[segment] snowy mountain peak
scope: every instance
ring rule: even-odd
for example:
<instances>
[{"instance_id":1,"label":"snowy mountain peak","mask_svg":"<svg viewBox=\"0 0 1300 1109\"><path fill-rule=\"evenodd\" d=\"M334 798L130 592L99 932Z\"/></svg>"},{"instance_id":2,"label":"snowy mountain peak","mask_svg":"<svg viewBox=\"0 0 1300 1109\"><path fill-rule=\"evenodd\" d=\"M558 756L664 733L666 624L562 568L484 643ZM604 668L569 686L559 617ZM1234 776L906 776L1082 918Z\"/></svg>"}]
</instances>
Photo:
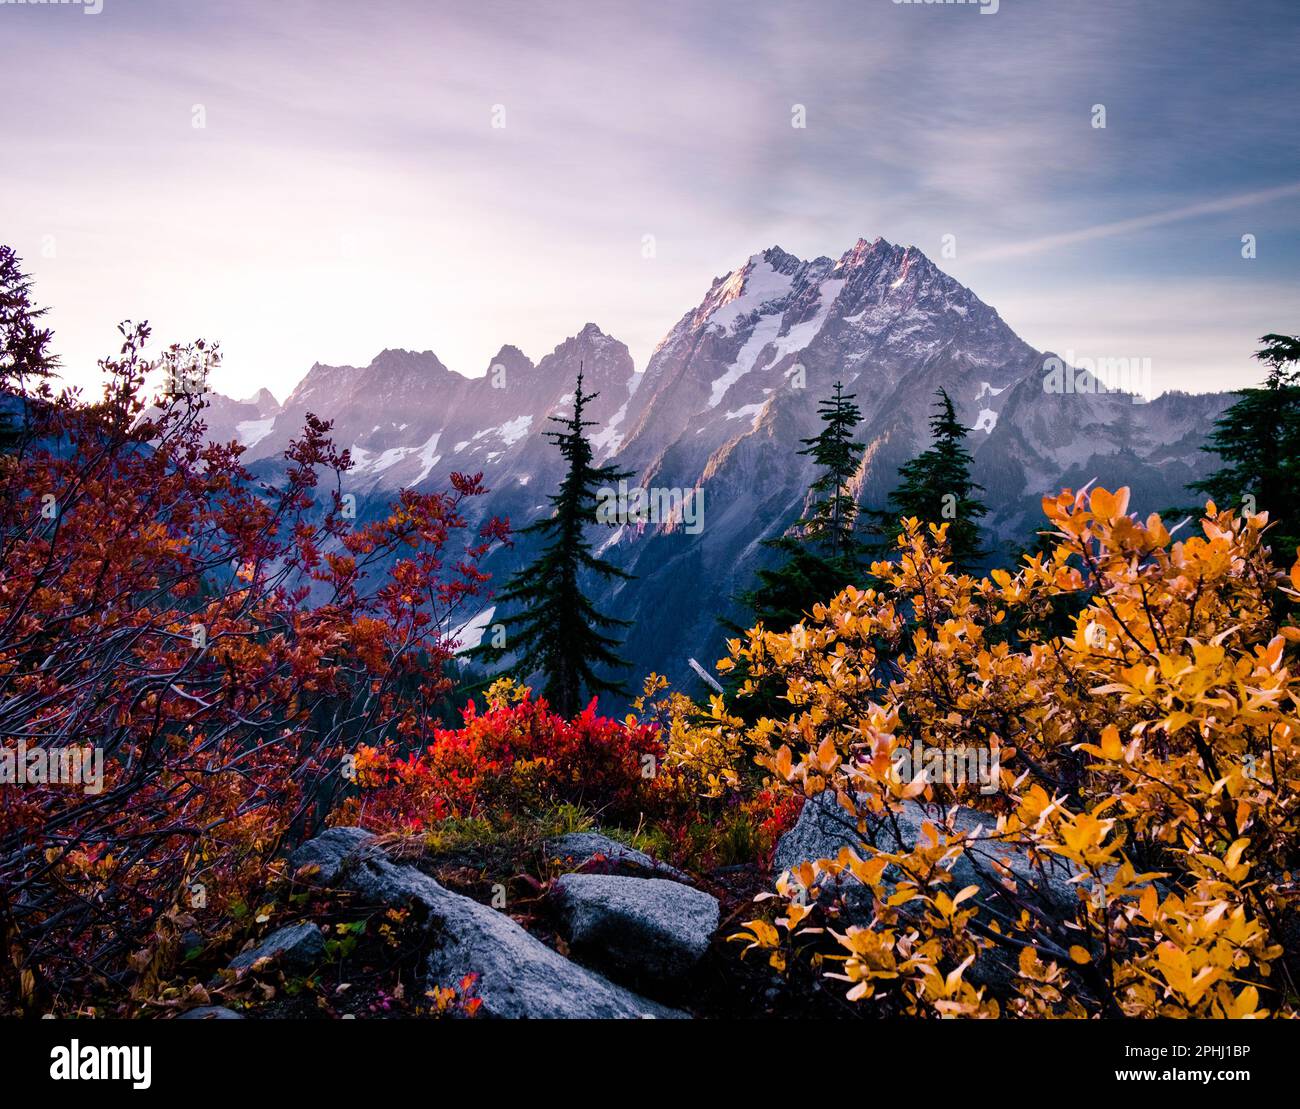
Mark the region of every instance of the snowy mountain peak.
<instances>
[{"instance_id":1,"label":"snowy mountain peak","mask_svg":"<svg viewBox=\"0 0 1300 1109\"><path fill-rule=\"evenodd\" d=\"M841 256L837 264L837 268L858 265L866 258L881 251L892 252L898 249L880 237L870 241L864 238L859 238L853 246Z\"/></svg>"},{"instance_id":2,"label":"snowy mountain peak","mask_svg":"<svg viewBox=\"0 0 1300 1109\"><path fill-rule=\"evenodd\" d=\"M263 393L244 403L217 398L206 414L213 439L244 444L246 464L271 470L309 411L333 423L331 436L355 461L346 486L379 505L398 487L445 488L452 472L481 473L492 492L469 511L509 518L517 530L549 509L546 496L563 478L563 462L544 434L570 412L579 365L586 389L598 395L586 410L595 458L634 472L643 488L705 491L709 511L699 535L650 524L613 530L601 538L606 555L635 576L612 595L618 617L635 621L639 634L626 648L637 669L681 677L683 659L717 657L719 628L699 596L731 597L749 586L766 553L762 540L781 535L802 515L815 468L797 447L820 430L817 405L842 381L864 414L854 437L866 447L854 487L864 505L884 506L901 464L927 445L936 389L946 389L963 424L990 510L985 526L991 538L1029 536L1038 497L1065 484L1130 483L1150 509L1178 502L1185 484L1205 473L1204 435L1227 401L1213 397L1163 397L1139 407L1118 394L1058 393L1043 389L1043 356L1024 343L992 309L915 247L861 238L839 256L802 260L774 245L753 255L709 286L699 304L679 317L639 375L626 346L590 322L534 364L515 346L502 346L484 375L472 378L447 370L432 352L384 350L366 367L315 365L280 409ZM500 582L528 555L523 542L491 567Z\"/></svg>"},{"instance_id":3,"label":"snowy mountain peak","mask_svg":"<svg viewBox=\"0 0 1300 1109\"><path fill-rule=\"evenodd\" d=\"M794 418L801 436L814 431L815 406L807 397L823 395L836 378L851 383L864 376L874 394L893 389L907 374L929 367L971 398L962 403L971 406L982 381L1000 390L1019 374L1030 351L994 312L913 246L900 246L880 238L859 240L836 259L824 256L803 261L774 245L714 282L697 308L683 317L655 351L625 420L630 431L621 446L630 464L653 464L664 436L686 435L696 451L730 448L739 424L725 413L755 413L755 432ZM964 413L973 425L980 421L986 405Z\"/></svg>"},{"instance_id":4,"label":"snowy mountain peak","mask_svg":"<svg viewBox=\"0 0 1300 1109\"><path fill-rule=\"evenodd\" d=\"M777 245L773 246L752 257L749 262L750 267L759 260L766 262L774 271L787 275L793 275L803 263L799 258L785 251Z\"/></svg>"},{"instance_id":5,"label":"snowy mountain peak","mask_svg":"<svg viewBox=\"0 0 1300 1109\"><path fill-rule=\"evenodd\" d=\"M252 407L258 411L259 415L268 415L279 411L281 406L269 389L263 387L250 397L238 402L239 404Z\"/></svg>"},{"instance_id":6,"label":"snowy mountain peak","mask_svg":"<svg viewBox=\"0 0 1300 1109\"><path fill-rule=\"evenodd\" d=\"M892 301L895 312L907 310L916 296L923 296L931 309L946 304L968 307L979 302L964 287L935 266L925 254L914 246L902 247L878 237L873 240L861 238L836 260L824 256L804 261L775 246L753 255L741 266L715 281L701 303L679 327L692 332L709 325L730 336L749 327L756 319L777 313L791 315L782 322L780 334L784 336L790 327L808 320L843 292L844 302L862 308L865 302L881 305Z\"/></svg>"}]
</instances>

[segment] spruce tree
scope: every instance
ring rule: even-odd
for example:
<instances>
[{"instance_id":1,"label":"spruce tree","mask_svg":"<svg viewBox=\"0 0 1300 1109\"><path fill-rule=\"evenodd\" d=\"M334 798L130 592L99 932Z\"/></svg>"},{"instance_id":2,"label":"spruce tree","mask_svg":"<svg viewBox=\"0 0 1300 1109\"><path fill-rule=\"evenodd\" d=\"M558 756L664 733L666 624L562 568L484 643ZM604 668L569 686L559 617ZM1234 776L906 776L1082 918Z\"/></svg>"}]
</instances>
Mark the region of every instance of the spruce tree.
<instances>
[{"instance_id":1,"label":"spruce tree","mask_svg":"<svg viewBox=\"0 0 1300 1109\"><path fill-rule=\"evenodd\" d=\"M811 513L797 523L807 542L821 548L821 554L833 563L843 558L854 559L860 547L853 529L859 509L849 485L858 468L864 449L863 444L854 442L852 436L862 417L853 395L843 395L841 382L836 382L833 395L819 404L819 415L825 426L817 436L800 441L806 446L798 454L811 457L823 472L809 489L814 499Z\"/></svg>"},{"instance_id":2,"label":"spruce tree","mask_svg":"<svg viewBox=\"0 0 1300 1109\"><path fill-rule=\"evenodd\" d=\"M933 442L929 448L899 468L900 484L889 497L890 511L873 514L884 520L884 529L891 541L901 532L900 519L913 516L926 524L948 523L949 557L956 572L969 572L975 569L983 556L978 522L988 511L975 495L984 489L972 481L970 474L972 458L965 445L966 430L957 419L952 401L943 388L937 390L936 411L929 421Z\"/></svg>"},{"instance_id":3,"label":"spruce tree","mask_svg":"<svg viewBox=\"0 0 1300 1109\"><path fill-rule=\"evenodd\" d=\"M559 449L569 468L556 494L549 496L553 513L521 530L520 536L539 536L544 543L534 562L514 574L497 600L504 606L519 605L520 611L505 620L507 649L517 654L519 671L526 676L540 671L544 679L543 695L557 712L572 717L582 709L582 694L624 693L622 685L603 676L608 671L630 665L615 653L621 641L606 632L629 624L602 614L582 591L582 578L626 579L631 576L596 555L586 530L597 521L597 496L600 486L614 486L632 475L611 466L596 467L584 429L595 425L583 418L585 406L599 394L585 394L580 369L571 417L550 417L560 428L545 434Z\"/></svg>"},{"instance_id":4,"label":"spruce tree","mask_svg":"<svg viewBox=\"0 0 1300 1109\"><path fill-rule=\"evenodd\" d=\"M808 513L796 522L791 533L763 543L783 558L777 566L757 571L758 586L740 595L740 600L750 611L750 625L761 623L767 630L784 631L804 620L815 604L828 600L849 585L862 580L861 543L854 529L859 507L849 486L859 466L864 446L851 438L862 417L852 395L844 395L841 382L836 382L833 395L819 403L819 416L824 426L817 436L801 440L804 448L796 453L811 458L822 471L809 489ZM749 720L776 710L781 691L767 684L742 701L734 695L748 675L741 666L730 671L724 684L732 711ZM722 621L724 629L735 636L744 631L731 621Z\"/></svg>"},{"instance_id":5,"label":"spruce tree","mask_svg":"<svg viewBox=\"0 0 1300 1109\"><path fill-rule=\"evenodd\" d=\"M11 247L0 245L0 451L12 450L19 436L20 420L19 411L25 414L34 394L39 395L58 366L58 360L48 350L52 335L50 330L41 326L41 320L48 309L35 307L31 297L32 279L23 272L21 260Z\"/></svg>"},{"instance_id":6,"label":"spruce tree","mask_svg":"<svg viewBox=\"0 0 1300 1109\"><path fill-rule=\"evenodd\" d=\"M1300 541L1300 368L1300 337L1268 333L1260 339L1263 346L1255 355L1270 368L1263 387L1236 391L1237 400L1216 423L1205 450L1218 455L1224 465L1210 477L1190 487L1212 498L1218 507L1268 511L1273 529L1269 534L1272 547L1288 566Z\"/></svg>"},{"instance_id":7,"label":"spruce tree","mask_svg":"<svg viewBox=\"0 0 1300 1109\"><path fill-rule=\"evenodd\" d=\"M795 523L792 534L768 541L763 545L784 555L784 561L777 567L758 571L759 587L741 596L756 620L771 630L785 630L799 622L815 603L825 601L859 578L861 545L854 530L859 508L849 486L859 464L865 446L852 440L853 434L862 417L852 395L844 395L841 382L836 382L833 395L819 403L819 416L824 426L817 436L801 440L804 448L796 453L811 458L822 471L810 487L810 501L807 514Z\"/></svg>"}]
</instances>

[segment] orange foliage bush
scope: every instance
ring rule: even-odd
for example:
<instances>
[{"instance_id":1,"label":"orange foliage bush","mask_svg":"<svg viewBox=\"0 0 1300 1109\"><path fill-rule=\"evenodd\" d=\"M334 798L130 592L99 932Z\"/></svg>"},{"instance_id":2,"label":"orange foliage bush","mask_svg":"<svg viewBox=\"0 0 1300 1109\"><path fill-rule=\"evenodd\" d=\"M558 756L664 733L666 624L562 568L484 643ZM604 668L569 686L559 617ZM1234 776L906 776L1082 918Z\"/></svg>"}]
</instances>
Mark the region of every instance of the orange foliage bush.
<instances>
[{"instance_id":1,"label":"orange foliage bush","mask_svg":"<svg viewBox=\"0 0 1300 1109\"><path fill-rule=\"evenodd\" d=\"M1047 497L1043 506L1056 543L1050 552L984 578L954 575L944 557L945 528L906 522L895 559L872 566L878 588L847 589L786 635L756 629L732 645L723 669L742 660L755 681L773 675L786 683L790 714L746 728L713 703L711 748L752 749L773 778L802 796L831 791L861 839L857 848L798 868L779 882L777 915L752 921L740 938L783 968L792 950L809 949L827 972L848 982L848 995L890 1014L987 1016L1294 1016L1297 1012L1300 786L1300 630L1282 614L1300 593L1300 562L1286 575L1274 570L1266 543L1267 515L1239 517L1209 504L1198 534L1176 542L1160 518L1129 516L1127 489ZM998 790L898 773L900 750L919 742L929 748L982 747L1000 754ZM868 893L868 911L847 924L826 903L848 875ZM874 833L920 808L925 823L896 850L876 847ZM1043 632L1065 597L1076 601L1067 634ZM982 879L958 889L954 868Z\"/></svg>"}]
</instances>

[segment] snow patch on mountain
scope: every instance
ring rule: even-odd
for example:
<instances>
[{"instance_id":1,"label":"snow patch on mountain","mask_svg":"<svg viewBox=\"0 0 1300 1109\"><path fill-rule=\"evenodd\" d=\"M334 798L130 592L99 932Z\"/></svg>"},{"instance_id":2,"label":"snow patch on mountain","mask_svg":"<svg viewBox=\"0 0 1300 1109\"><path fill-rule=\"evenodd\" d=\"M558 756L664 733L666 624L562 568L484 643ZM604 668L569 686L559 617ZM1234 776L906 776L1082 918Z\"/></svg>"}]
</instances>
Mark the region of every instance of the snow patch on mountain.
<instances>
[{"instance_id":1,"label":"snow patch on mountain","mask_svg":"<svg viewBox=\"0 0 1300 1109\"><path fill-rule=\"evenodd\" d=\"M738 320L756 309L789 293L792 278L778 272L759 254L749 258L749 265L733 273L721 289L721 305L709 316L709 322L725 331Z\"/></svg>"},{"instance_id":2,"label":"snow patch on mountain","mask_svg":"<svg viewBox=\"0 0 1300 1109\"><path fill-rule=\"evenodd\" d=\"M845 283L845 279L831 279L823 282L819 289L819 309L811 319L795 325L783 336L780 332L784 315L775 312L760 319L735 360L722 375L712 381L708 409L716 408L732 385L754 368L760 355L770 344L775 350L769 363L778 361L787 354L804 349L819 333L834 302Z\"/></svg>"},{"instance_id":3,"label":"snow patch on mountain","mask_svg":"<svg viewBox=\"0 0 1300 1109\"><path fill-rule=\"evenodd\" d=\"M410 454L415 452L418 448L407 446L390 448L381 453L369 466L369 472L378 473L388 469L395 465Z\"/></svg>"},{"instance_id":4,"label":"snow patch on mountain","mask_svg":"<svg viewBox=\"0 0 1300 1109\"><path fill-rule=\"evenodd\" d=\"M240 421L236 426L236 431L240 443L246 448L251 448L272 432L276 421L275 416L264 419Z\"/></svg>"},{"instance_id":5,"label":"snow patch on mountain","mask_svg":"<svg viewBox=\"0 0 1300 1109\"><path fill-rule=\"evenodd\" d=\"M490 435L496 435L508 447L523 438L531 425L533 418L531 414L525 414L498 425L480 430L473 435L470 441L477 441ZM469 443L457 444L457 451Z\"/></svg>"},{"instance_id":6,"label":"snow patch on mountain","mask_svg":"<svg viewBox=\"0 0 1300 1109\"><path fill-rule=\"evenodd\" d=\"M613 533L596 548L595 553L597 557L603 556L606 551L617 543L622 536L625 530L625 525L620 525Z\"/></svg>"},{"instance_id":7,"label":"snow patch on mountain","mask_svg":"<svg viewBox=\"0 0 1300 1109\"><path fill-rule=\"evenodd\" d=\"M627 406L626 401L614 414L604 428L591 439L591 443L598 457L604 457L616 451L623 441L623 435L617 430L626 416Z\"/></svg>"},{"instance_id":8,"label":"snow patch on mountain","mask_svg":"<svg viewBox=\"0 0 1300 1109\"><path fill-rule=\"evenodd\" d=\"M419 448L410 446L389 448L374 456L371 451L354 443L348 449L353 464L350 472L354 474L378 474L391 468Z\"/></svg>"},{"instance_id":9,"label":"snow patch on mountain","mask_svg":"<svg viewBox=\"0 0 1300 1109\"><path fill-rule=\"evenodd\" d=\"M428 441L420 449L419 458L422 468L414 483L418 484L427 478L432 469L440 460L441 456L436 454L437 446L442 432L434 432Z\"/></svg>"},{"instance_id":10,"label":"snow patch on mountain","mask_svg":"<svg viewBox=\"0 0 1300 1109\"><path fill-rule=\"evenodd\" d=\"M532 423L534 417L530 414L526 414L504 423L497 429L499 436L507 447L512 446L526 435Z\"/></svg>"},{"instance_id":11,"label":"snow patch on mountain","mask_svg":"<svg viewBox=\"0 0 1300 1109\"><path fill-rule=\"evenodd\" d=\"M490 606L454 630L448 637L448 641L454 645L453 654L459 655L474 649L480 645L495 613L495 606Z\"/></svg>"},{"instance_id":12,"label":"snow patch on mountain","mask_svg":"<svg viewBox=\"0 0 1300 1109\"><path fill-rule=\"evenodd\" d=\"M753 417L752 425L756 430L767 402L758 402L727 412L724 417L729 420Z\"/></svg>"},{"instance_id":13,"label":"snow patch on mountain","mask_svg":"<svg viewBox=\"0 0 1300 1109\"><path fill-rule=\"evenodd\" d=\"M801 350L808 346L821 330L834 303L846 282L845 278L824 280L819 289L819 309L813 318L791 328L788 334L779 340L778 360L787 353Z\"/></svg>"},{"instance_id":14,"label":"snow patch on mountain","mask_svg":"<svg viewBox=\"0 0 1300 1109\"><path fill-rule=\"evenodd\" d=\"M627 383L627 397L622 404L613 414L603 429L591 439L597 453L597 457L607 457L615 453L621 446L625 438L624 433L620 430L626 418L630 404L645 377L645 373L634 371Z\"/></svg>"},{"instance_id":15,"label":"snow patch on mountain","mask_svg":"<svg viewBox=\"0 0 1300 1109\"><path fill-rule=\"evenodd\" d=\"M709 409L716 408L731 385L751 371L758 357L769 344L777 339L782 320L781 316L774 314L761 319L740 351L737 358L722 375L712 381L710 398L708 404Z\"/></svg>"}]
</instances>

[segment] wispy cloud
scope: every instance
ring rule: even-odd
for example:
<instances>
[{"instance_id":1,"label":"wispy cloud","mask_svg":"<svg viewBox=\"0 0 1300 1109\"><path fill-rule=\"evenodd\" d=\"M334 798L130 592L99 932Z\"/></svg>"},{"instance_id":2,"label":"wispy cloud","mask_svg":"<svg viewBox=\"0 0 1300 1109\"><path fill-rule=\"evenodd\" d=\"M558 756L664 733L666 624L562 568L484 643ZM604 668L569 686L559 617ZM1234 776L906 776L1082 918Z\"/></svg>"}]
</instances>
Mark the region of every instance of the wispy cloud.
<instances>
[{"instance_id":1,"label":"wispy cloud","mask_svg":"<svg viewBox=\"0 0 1300 1109\"><path fill-rule=\"evenodd\" d=\"M1117 236L1127 235L1204 216L1260 206L1300 195L1300 181L1293 184L1258 190L1196 203L1169 210L1038 237L1033 239L986 248L973 254L969 261L980 262L1026 256Z\"/></svg>"},{"instance_id":2,"label":"wispy cloud","mask_svg":"<svg viewBox=\"0 0 1300 1109\"><path fill-rule=\"evenodd\" d=\"M992 19L971 8L837 0L795 7L783 0L598 4L565 0L339 4L230 0L220 5L134 0L86 20L70 7L0 5L7 80L21 94L0 121L9 172L0 176L1 235L29 261L71 376L88 381L120 318L150 316L162 337L218 337L228 353L219 388L244 394L267 382L282 395L313 361L364 362L385 345L432 348L456 370L479 373L504 341L539 356L590 319L625 340L640 363L713 278L774 241L803 256L839 253L861 235L915 243L1009 316L1032 321L1031 342L1057 347L1081 333L1107 348L1128 338L1090 289L1118 284L1151 290L1151 335L1178 335L1180 293L1219 283L1223 301L1198 300L1198 328L1236 337L1238 305L1280 304L1300 261L1297 41L1300 16L1292 0L1259 0L1247 12L1207 0L1164 6L1064 0L1007 1ZM1260 258L1244 270L1235 241L1245 231L1260 235ZM1108 129L1092 129L1093 104L1108 105ZM507 127L492 128L493 105L504 105ZM959 245L955 258L939 257L947 234ZM1022 309L1040 294L1053 315ZM805 108L807 127L791 127L794 104ZM191 126L196 104L206 111L206 128ZM1300 329L1281 312L1272 327Z\"/></svg>"}]
</instances>

